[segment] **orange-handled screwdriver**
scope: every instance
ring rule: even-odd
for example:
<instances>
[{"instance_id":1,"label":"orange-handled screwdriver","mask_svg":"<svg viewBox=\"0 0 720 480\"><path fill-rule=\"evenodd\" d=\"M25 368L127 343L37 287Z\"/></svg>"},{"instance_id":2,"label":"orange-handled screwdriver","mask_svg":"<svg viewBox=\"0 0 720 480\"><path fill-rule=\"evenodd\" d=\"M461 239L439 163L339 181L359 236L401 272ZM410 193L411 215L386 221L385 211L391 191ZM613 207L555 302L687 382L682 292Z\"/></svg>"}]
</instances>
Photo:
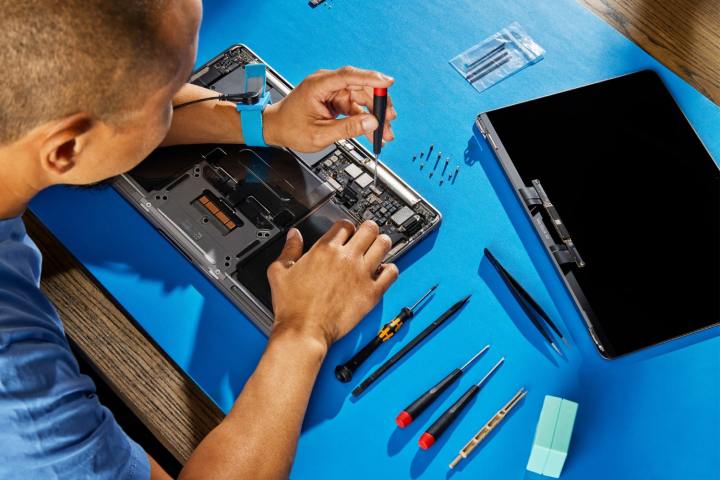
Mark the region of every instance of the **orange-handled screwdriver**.
<instances>
[{"instance_id":1,"label":"orange-handled screwdriver","mask_svg":"<svg viewBox=\"0 0 720 480\"><path fill-rule=\"evenodd\" d=\"M407 320L411 319L414 316L415 310L439 285L435 285L420 298L415 304L410 307L403 307L398 315L394 317L391 321L384 325L374 338L351 358L347 363L337 366L335 370L335 375L338 380L344 383L350 382L356 369L383 343L387 341L397 333Z\"/></svg>"}]
</instances>

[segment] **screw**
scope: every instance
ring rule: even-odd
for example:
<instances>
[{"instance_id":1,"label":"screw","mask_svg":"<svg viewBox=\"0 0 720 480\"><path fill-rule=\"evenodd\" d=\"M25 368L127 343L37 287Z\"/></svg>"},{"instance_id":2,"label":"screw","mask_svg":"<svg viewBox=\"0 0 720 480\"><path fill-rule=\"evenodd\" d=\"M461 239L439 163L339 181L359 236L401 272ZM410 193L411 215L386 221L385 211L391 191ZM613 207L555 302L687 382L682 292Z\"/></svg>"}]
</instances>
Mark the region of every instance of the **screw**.
<instances>
[{"instance_id":1,"label":"screw","mask_svg":"<svg viewBox=\"0 0 720 480\"><path fill-rule=\"evenodd\" d=\"M417 157L418 156L413 156L412 161L415 162Z\"/></svg>"},{"instance_id":2,"label":"screw","mask_svg":"<svg viewBox=\"0 0 720 480\"><path fill-rule=\"evenodd\" d=\"M429 178L432 178L433 177L433 173L435 173L431 171L430 173L429 171Z\"/></svg>"},{"instance_id":3,"label":"screw","mask_svg":"<svg viewBox=\"0 0 720 480\"><path fill-rule=\"evenodd\" d=\"M444 179L441 178L439 184L441 186L443 185Z\"/></svg>"},{"instance_id":4,"label":"screw","mask_svg":"<svg viewBox=\"0 0 720 480\"><path fill-rule=\"evenodd\" d=\"M424 167L424 163L421 163L420 165L420 169L421 171Z\"/></svg>"}]
</instances>

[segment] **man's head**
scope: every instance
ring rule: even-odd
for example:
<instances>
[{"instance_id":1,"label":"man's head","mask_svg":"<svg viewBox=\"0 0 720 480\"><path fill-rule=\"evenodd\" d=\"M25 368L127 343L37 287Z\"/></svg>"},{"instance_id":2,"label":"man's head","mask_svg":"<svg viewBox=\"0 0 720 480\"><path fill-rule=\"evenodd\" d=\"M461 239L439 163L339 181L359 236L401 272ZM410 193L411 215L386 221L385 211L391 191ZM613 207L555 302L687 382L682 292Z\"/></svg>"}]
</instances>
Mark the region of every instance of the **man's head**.
<instances>
[{"instance_id":1,"label":"man's head","mask_svg":"<svg viewBox=\"0 0 720 480\"><path fill-rule=\"evenodd\" d=\"M7 162L26 162L16 167L28 171L39 186L57 183L84 184L94 183L123 172L135 166L161 142L167 131L172 116L171 99L188 78L194 63L201 8L200 0L0 0L0 63L4 68L0 99L0 171L8 167ZM21 158L1 158L3 150Z\"/></svg>"}]
</instances>

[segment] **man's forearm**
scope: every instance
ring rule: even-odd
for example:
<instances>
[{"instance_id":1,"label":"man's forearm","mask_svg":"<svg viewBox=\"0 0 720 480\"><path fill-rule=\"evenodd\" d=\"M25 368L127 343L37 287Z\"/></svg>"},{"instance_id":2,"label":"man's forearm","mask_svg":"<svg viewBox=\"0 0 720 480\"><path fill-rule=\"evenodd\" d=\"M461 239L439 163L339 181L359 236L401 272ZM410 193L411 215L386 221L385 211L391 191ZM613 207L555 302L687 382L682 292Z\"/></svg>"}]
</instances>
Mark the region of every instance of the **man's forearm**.
<instances>
[{"instance_id":1,"label":"man's forearm","mask_svg":"<svg viewBox=\"0 0 720 480\"><path fill-rule=\"evenodd\" d=\"M240 117L232 102L208 101L188 106L174 112L173 120L169 131L162 145L164 146L184 144L223 143L244 143ZM208 97L217 96L218 92L194 85L188 84L176 95L173 103L177 104Z\"/></svg>"},{"instance_id":2,"label":"man's forearm","mask_svg":"<svg viewBox=\"0 0 720 480\"><path fill-rule=\"evenodd\" d=\"M288 477L307 404L318 373L326 353L326 347L322 342L292 331L282 331L272 336L255 372L251 376L226 419L207 436L192 455L182 472L180 478L246 479L272 479Z\"/></svg>"}]
</instances>

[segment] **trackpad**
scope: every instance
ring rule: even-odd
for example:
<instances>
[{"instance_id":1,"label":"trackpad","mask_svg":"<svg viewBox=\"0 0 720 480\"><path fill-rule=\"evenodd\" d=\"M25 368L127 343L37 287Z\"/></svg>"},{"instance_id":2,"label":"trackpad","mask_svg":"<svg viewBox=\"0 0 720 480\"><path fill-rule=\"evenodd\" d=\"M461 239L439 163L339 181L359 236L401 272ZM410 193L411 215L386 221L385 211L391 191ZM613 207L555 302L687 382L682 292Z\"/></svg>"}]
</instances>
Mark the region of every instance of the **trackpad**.
<instances>
[{"instance_id":1,"label":"trackpad","mask_svg":"<svg viewBox=\"0 0 720 480\"><path fill-rule=\"evenodd\" d=\"M285 235L278 235L249 258L238 265L238 269L235 273L235 278L247 288L268 310L272 311L271 294L266 272L270 264L277 259L285 243ZM354 223L352 218L333 203L329 202L303 221L297 227L301 233L304 241L304 252L308 251L317 240L337 221L343 219L349 220Z\"/></svg>"}]
</instances>

